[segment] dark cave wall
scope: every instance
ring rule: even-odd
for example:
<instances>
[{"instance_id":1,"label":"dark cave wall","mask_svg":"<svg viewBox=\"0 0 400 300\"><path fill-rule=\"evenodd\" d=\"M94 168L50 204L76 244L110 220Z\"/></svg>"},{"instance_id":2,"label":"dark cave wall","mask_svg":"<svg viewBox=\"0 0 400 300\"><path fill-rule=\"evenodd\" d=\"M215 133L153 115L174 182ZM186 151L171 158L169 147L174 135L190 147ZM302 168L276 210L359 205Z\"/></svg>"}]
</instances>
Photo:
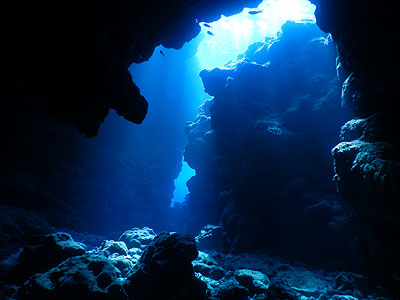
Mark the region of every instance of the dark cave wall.
<instances>
[{"instance_id":1,"label":"dark cave wall","mask_svg":"<svg viewBox=\"0 0 400 300\"><path fill-rule=\"evenodd\" d=\"M355 118L346 123L342 128L341 141L332 151L335 168L335 179L339 192L346 202L351 204L357 213L361 234L360 239L364 246L365 269L373 276L398 288L398 284L392 275L397 274L400 267L400 228L398 222L400 214L399 200L400 196L400 139L399 141L396 103L395 74L394 66L397 59L398 46L393 38L396 34L395 13L390 4L379 1L332 1L312 0L317 6L316 14L317 22L321 29L332 34L338 50L338 67L342 84L342 103L354 113Z\"/></svg>"},{"instance_id":2,"label":"dark cave wall","mask_svg":"<svg viewBox=\"0 0 400 300\"><path fill-rule=\"evenodd\" d=\"M1 150L1 204L42 211L53 225L88 231L105 232L124 229L135 224L139 226L150 220L161 225L172 194L174 178L178 175L183 141L183 115L188 109L182 98L188 87L184 84L174 87L174 92L162 87L163 78L178 74L185 76L184 70L192 68L195 63L189 60L193 53L182 54L175 65L153 82L164 96L151 100L150 121L138 129L118 118L114 112L108 118L99 136L88 140L73 127L88 136L95 136L110 107L129 121L141 124L149 106L133 81L127 67L133 62L142 62L148 59L157 45L162 44L166 47L178 48L198 34L200 28L197 21L213 21L223 13L228 15L241 10L245 3L255 6L259 1L221 1L212 4L206 1L158 1L154 2L130 1L99 2L87 1L59 2L56 6L47 1L34 4L26 2L10 5L7 9L8 17L1 20L3 37L1 50L0 91L3 113L1 120L1 132L4 144ZM161 131L157 121L164 124Z\"/></svg>"},{"instance_id":3,"label":"dark cave wall","mask_svg":"<svg viewBox=\"0 0 400 300\"><path fill-rule=\"evenodd\" d=\"M354 251L350 245L355 233L351 211L348 206L340 200L332 180L333 172L330 150L337 143L341 125L347 120L348 115L340 105L340 84L336 76L335 58L336 50L329 38L314 24L301 24L289 22L282 27L283 33L279 38L253 44L240 58L223 69L204 70L200 73L206 90L213 98L203 104L201 112L194 122L188 125L187 132L190 142L185 151L185 159L192 168L196 169L196 175L188 183L190 193L187 206L191 213L187 229L195 231L206 223L219 223L225 227L236 249L261 248L268 249L274 253L289 256L316 264L330 262L330 267L352 263L353 256L349 252Z\"/></svg>"},{"instance_id":4,"label":"dark cave wall","mask_svg":"<svg viewBox=\"0 0 400 300\"><path fill-rule=\"evenodd\" d=\"M51 224L60 227L103 234L136 226L150 225L155 228L169 228L168 211L174 188L174 180L178 175L186 139L184 132L184 126L187 116L194 116L197 109L196 101L187 102L188 92L196 88L196 84L201 85L201 79L195 80L199 71L198 61L195 55L201 36L188 44L179 52L170 51L165 57L159 54L150 62L132 66L133 77L143 88L143 92L152 105L149 116L141 126L136 126L122 119L114 112L110 113L97 136L89 139L76 131L73 126L63 121L56 121L46 114L46 108L33 106L12 114L19 109L10 110L7 119L3 119L1 129L3 136L10 136L1 157L3 179L0 187L3 204L42 211Z\"/></svg>"},{"instance_id":5,"label":"dark cave wall","mask_svg":"<svg viewBox=\"0 0 400 300\"><path fill-rule=\"evenodd\" d=\"M228 15L239 12L245 4L251 6L259 4L261 0L233 1L126 1L122 0L113 2L84 0L86 1L62 1L55 4L50 1L43 1L37 4L26 1L10 4L6 11L8 16L1 19L1 24L3 38L1 52L1 95L11 97L23 107L26 98L49 107L54 115L77 126L78 130L89 136L95 136L109 109L113 108L126 119L135 123L141 123L147 112L147 102L131 79L128 68L133 62L137 63L149 60L155 47L161 44L168 48L180 48L200 32L199 22L217 20L221 14Z\"/></svg>"}]
</instances>

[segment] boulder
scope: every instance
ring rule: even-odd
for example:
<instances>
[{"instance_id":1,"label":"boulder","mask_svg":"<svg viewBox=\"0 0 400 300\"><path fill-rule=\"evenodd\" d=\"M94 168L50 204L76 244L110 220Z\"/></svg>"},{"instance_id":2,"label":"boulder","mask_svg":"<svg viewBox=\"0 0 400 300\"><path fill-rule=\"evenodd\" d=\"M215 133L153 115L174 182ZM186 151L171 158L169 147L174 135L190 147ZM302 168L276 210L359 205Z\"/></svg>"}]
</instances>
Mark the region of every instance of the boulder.
<instances>
[{"instance_id":1,"label":"boulder","mask_svg":"<svg viewBox=\"0 0 400 300\"><path fill-rule=\"evenodd\" d=\"M213 250L224 251L229 248L229 241L226 233L223 227L221 226L212 225L208 224L209 225L204 226L200 232L195 238L198 250Z\"/></svg>"},{"instance_id":2,"label":"boulder","mask_svg":"<svg viewBox=\"0 0 400 300\"><path fill-rule=\"evenodd\" d=\"M86 247L84 244L74 241L72 237L69 233L61 232L52 234L33 236L18 258L18 263L16 267L16 280L19 282L23 282L30 276L36 273L40 273L45 272L54 267L68 258L81 255L86 252Z\"/></svg>"},{"instance_id":3,"label":"boulder","mask_svg":"<svg viewBox=\"0 0 400 300\"><path fill-rule=\"evenodd\" d=\"M125 256L128 255L128 249L126 246L125 242L121 241L105 240L102 244L99 249L100 250L104 252L106 256L110 256L112 254L117 253L117 254Z\"/></svg>"},{"instance_id":4,"label":"boulder","mask_svg":"<svg viewBox=\"0 0 400 300\"><path fill-rule=\"evenodd\" d=\"M191 262L198 256L195 240L192 236L186 235L179 233L172 233L162 232L150 243L144 251L135 268L128 276L128 282L126 285L126 289L129 295L134 299L140 300L155 299L204 299L205 295L205 284L198 280L195 276L192 264Z\"/></svg>"},{"instance_id":5,"label":"boulder","mask_svg":"<svg viewBox=\"0 0 400 300\"><path fill-rule=\"evenodd\" d=\"M251 295L259 294L263 294L267 293L270 283L270 282L267 276L261 272L247 269L243 269L235 271L234 275L236 279L239 283L242 286L246 287L249 291Z\"/></svg>"},{"instance_id":6,"label":"boulder","mask_svg":"<svg viewBox=\"0 0 400 300\"><path fill-rule=\"evenodd\" d=\"M201 274L203 276L213 280L219 280L224 277L227 276L228 272L220 266L216 260L214 259L208 254L204 252L199 252L199 256L193 262L194 271Z\"/></svg>"},{"instance_id":7,"label":"boulder","mask_svg":"<svg viewBox=\"0 0 400 300\"><path fill-rule=\"evenodd\" d=\"M214 296L210 299L227 300L246 300L248 299L249 291L244 287L237 284L232 281L224 281L214 292Z\"/></svg>"},{"instance_id":8,"label":"boulder","mask_svg":"<svg viewBox=\"0 0 400 300\"><path fill-rule=\"evenodd\" d=\"M121 273L106 257L95 253L87 253L83 255L69 258L57 266L44 273L38 273L31 277L20 289L17 294L16 299L20 300L25 299L39 299L43 300L58 299L64 300L71 299L87 299L91 300L98 299L105 299L126 300L128 298L122 287Z\"/></svg>"},{"instance_id":9,"label":"boulder","mask_svg":"<svg viewBox=\"0 0 400 300\"><path fill-rule=\"evenodd\" d=\"M150 228L146 227L141 228L143 229L138 228L134 228L126 231L120 236L119 241L124 241L128 249L135 248L139 248L143 249L152 242L155 237L156 237L156 233Z\"/></svg>"}]
</instances>

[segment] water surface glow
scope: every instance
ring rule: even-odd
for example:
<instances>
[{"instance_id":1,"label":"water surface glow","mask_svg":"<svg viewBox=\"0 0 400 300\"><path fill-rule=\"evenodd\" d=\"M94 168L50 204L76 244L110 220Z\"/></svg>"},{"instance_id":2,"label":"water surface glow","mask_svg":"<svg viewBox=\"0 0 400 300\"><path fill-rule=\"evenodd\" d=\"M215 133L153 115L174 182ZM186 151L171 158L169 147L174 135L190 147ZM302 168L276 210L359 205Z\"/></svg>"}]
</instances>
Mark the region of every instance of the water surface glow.
<instances>
[{"instance_id":1,"label":"water surface glow","mask_svg":"<svg viewBox=\"0 0 400 300\"><path fill-rule=\"evenodd\" d=\"M274 37L281 30L281 26L288 20L297 21L302 21L306 20L315 22L315 15L314 17L315 6L307 0L265 0L255 9L246 8L239 14L228 17L222 16L220 20L207 24L202 23L202 31L205 37L199 46L197 53L202 68L223 67L228 61L236 59L237 55L244 52L251 43L258 41L264 41L266 37Z\"/></svg>"},{"instance_id":2,"label":"water surface glow","mask_svg":"<svg viewBox=\"0 0 400 300\"><path fill-rule=\"evenodd\" d=\"M280 30L282 25L289 20L315 22L315 15L314 17L315 6L307 0L265 0L255 9L246 8L239 14L228 17L222 16L218 21L211 23L201 23L202 31L200 34L203 38L198 47L197 56L201 69L206 68L222 67L231 60L235 60L239 54L245 52L248 46L252 43L258 41L264 41L266 37L275 37ZM186 162L183 161L182 169L178 177L175 181L175 188L173 198L171 201L171 208L177 203L184 202L188 191L186 183L191 177L195 175L195 171L188 166ZM164 52L168 53L170 50L165 49Z\"/></svg>"}]
</instances>

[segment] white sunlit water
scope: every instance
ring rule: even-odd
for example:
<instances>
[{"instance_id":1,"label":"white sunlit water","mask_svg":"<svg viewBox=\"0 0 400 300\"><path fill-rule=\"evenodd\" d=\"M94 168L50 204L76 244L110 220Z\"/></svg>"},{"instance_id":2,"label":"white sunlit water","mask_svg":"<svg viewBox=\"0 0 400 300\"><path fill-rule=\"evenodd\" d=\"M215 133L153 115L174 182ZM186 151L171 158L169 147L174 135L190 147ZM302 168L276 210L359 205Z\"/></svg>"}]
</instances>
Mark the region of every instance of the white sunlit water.
<instances>
[{"instance_id":1,"label":"white sunlit water","mask_svg":"<svg viewBox=\"0 0 400 300\"><path fill-rule=\"evenodd\" d=\"M314 17L315 6L307 0L265 0L256 8L246 8L239 14L228 17L222 16L221 19L215 22L206 24L202 23L202 30L205 36L198 49L197 56L200 62L201 68L223 67L228 61L236 59L238 54L243 53L251 43L258 41L264 41L266 37L275 37L280 30L282 25L288 20L297 21L302 21L306 20L315 22L315 15Z\"/></svg>"},{"instance_id":2,"label":"white sunlit water","mask_svg":"<svg viewBox=\"0 0 400 300\"><path fill-rule=\"evenodd\" d=\"M236 60L238 55L245 52L248 46L254 42L260 41L264 41L266 37L275 37L280 31L283 24L287 21L310 21L315 22L315 15L314 17L315 6L307 0L265 0L256 8L246 8L239 14L228 17L222 16L218 21L211 23L202 23L202 34L204 37L199 46L196 54L201 68L207 68L222 67L231 60ZM195 175L195 171L188 166L186 162L183 161L182 169L178 177L175 181L175 188L173 198L171 201L171 208L177 203L181 203L185 201L185 196L189 193L186 183L191 177Z\"/></svg>"}]
</instances>

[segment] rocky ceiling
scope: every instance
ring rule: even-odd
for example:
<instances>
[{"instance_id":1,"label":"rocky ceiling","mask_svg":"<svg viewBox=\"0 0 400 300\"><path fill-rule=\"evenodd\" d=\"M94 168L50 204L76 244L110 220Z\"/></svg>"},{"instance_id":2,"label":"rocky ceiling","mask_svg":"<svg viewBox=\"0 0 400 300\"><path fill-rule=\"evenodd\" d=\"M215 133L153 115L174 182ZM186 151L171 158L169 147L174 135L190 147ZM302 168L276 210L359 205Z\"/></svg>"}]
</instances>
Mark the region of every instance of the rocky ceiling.
<instances>
[{"instance_id":1,"label":"rocky ceiling","mask_svg":"<svg viewBox=\"0 0 400 300\"><path fill-rule=\"evenodd\" d=\"M7 101L17 102L17 108L33 102L46 106L58 119L64 119L76 125L77 129L89 137L96 135L100 125L111 107L126 119L135 123L141 123L146 116L148 104L133 81L127 69L130 64L148 60L157 46L161 44L169 48L181 48L183 44L196 36L200 30L199 22L217 20L221 14L228 15L240 12L244 6L255 7L262 0L225 0L221 1L205 0L141 1L137 0L95 1L90 0L60 1L55 2L46 0L41 2L24 1L11 3L6 11L6 17L1 20L2 35L1 60L1 97Z\"/></svg>"},{"instance_id":2,"label":"rocky ceiling","mask_svg":"<svg viewBox=\"0 0 400 300\"><path fill-rule=\"evenodd\" d=\"M141 123L146 115L148 106L138 87L133 83L127 69L130 64L145 61L152 55L154 48L161 44L170 48L178 48L198 34L200 30L199 22L217 20L221 14L230 15L239 12L244 6L255 7L262 0L190 0L150 1L128 0L104 1L82 0L53 2L47 0L39 2L35 1L10 2L1 21L2 34L1 61L1 97L17 103L20 107L33 102L44 103L56 117L69 121L88 137L95 136L109 109L113 108L126 119L135 123ZM347 74L355 73L348 85L363 95L347 99L346 105L360 115L368 115L376 110L387 109L393 97L394 81L392 74L395 49L393 9L377 0L311 0L317 7L316 14L318 25L325 31L331 33L338 46L341 65Z\"/></svg>"}]
</instances>

